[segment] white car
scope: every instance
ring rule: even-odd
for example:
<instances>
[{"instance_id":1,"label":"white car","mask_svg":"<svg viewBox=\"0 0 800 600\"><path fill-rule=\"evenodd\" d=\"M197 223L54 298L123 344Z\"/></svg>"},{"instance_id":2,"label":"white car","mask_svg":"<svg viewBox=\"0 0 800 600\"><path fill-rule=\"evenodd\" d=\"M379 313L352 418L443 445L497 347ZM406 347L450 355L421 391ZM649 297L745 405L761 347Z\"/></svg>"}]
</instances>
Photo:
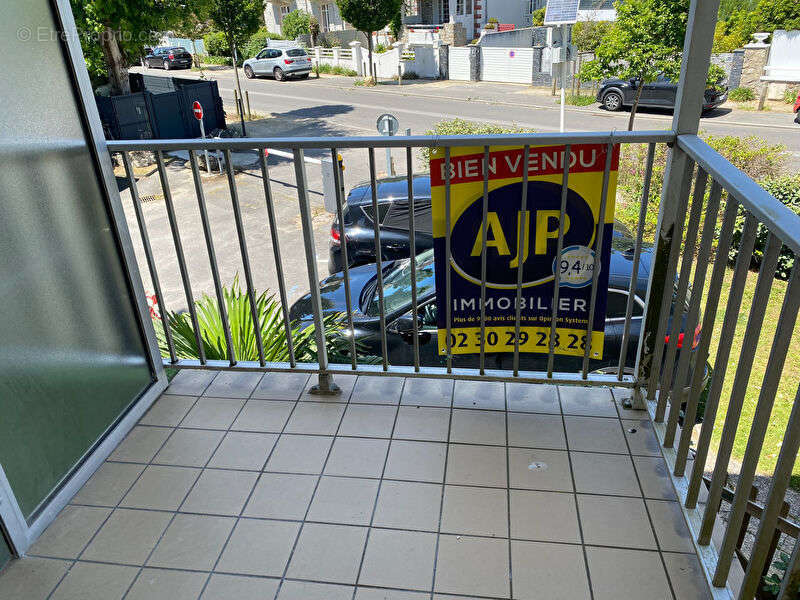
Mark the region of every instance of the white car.
<instances>
[{"instance_id":1,"label":"white car","mask_svg":"<svg viewBox=\"0 0 800 600\"><path fill-rule=\"evenodd\" d=\"M245 75L249 79L265 75L274 77L278 81L282 81L289 77L295 77L303 79L308 77L312 67L311 59L304 49L298 47L286 49L270 48L264 48L253 58L245 60L243 67Z\"/></svg>"}]
</instances>

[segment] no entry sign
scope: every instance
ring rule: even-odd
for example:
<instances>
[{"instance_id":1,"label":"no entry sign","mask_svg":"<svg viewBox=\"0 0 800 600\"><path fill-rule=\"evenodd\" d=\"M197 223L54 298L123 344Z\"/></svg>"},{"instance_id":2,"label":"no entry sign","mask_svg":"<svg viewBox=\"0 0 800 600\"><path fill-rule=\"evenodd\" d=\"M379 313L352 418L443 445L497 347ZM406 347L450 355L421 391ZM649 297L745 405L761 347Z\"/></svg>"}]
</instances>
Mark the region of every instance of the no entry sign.
<instances>
[{"instance_id":1,"label":"no entry sign","mask_svg":"<svg viewBox=\"0 0 800 600\"><path fill-rule=\"evenodd\" d=\"M198 102L200 101L195 101L194 100L192 109L193 111L194 117L199 121L203 119L203 110L202 105Z\"/></svg>"}]
</instances>

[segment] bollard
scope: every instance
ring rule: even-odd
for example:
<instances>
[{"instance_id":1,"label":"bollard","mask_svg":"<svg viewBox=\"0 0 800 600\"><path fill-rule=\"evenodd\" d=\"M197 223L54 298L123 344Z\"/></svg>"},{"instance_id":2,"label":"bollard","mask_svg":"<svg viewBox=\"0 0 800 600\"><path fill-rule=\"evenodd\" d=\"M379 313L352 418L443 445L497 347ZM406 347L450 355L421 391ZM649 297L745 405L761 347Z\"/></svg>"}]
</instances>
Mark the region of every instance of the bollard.
<instances>
[{"instance_id":1,"label":"bollard","mask_svg":"<svg viewBox=\"0 0 800 600\"><path fill-rule=\"evenodd\" d=\"M248 120L252 120L250 103L249 96L249 90L245 90L244 92L246 100L247 115L248 119Z\"/></svg>"},{"instance_id":2,"label":"bollard","mask_svg":"<svg viewBox=\"0 0 800 600\"><path fill-rule=\"evenodd\" d=\"M402 85L402 68L400 64L398 64L398 85Z\"/></svg>"}]
</instances>

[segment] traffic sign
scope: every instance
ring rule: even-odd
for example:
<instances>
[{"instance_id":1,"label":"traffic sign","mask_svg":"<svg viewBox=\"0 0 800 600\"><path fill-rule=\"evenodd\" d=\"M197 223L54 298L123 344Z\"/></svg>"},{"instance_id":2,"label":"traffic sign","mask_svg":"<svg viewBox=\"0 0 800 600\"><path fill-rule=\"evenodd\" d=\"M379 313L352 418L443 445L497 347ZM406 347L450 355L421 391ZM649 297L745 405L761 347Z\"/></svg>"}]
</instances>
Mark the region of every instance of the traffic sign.
<instances>
[{"instance_id":1,"label":"traffic sign","mask_svg":"<svg viewBox=\"0 0 800 600\"><path fill-rule=\"evenodd\" d=\"M387 136L392 136L396 134L399 128L399 122L397 118L391 114L385 113L378 117L376 124L378 132L382 135Z\"/></svg>"},{"instance_id":2,"label":"traffic sign","mask_svg":"<svg viewBox=\"0 0 800 600\"><path fill-rule=\"evenodd\" d=\"M199 101L195 100L192 108L194 116L200 122L203 118L203 110L202 106Z\"/></svg>"}]
</instances>

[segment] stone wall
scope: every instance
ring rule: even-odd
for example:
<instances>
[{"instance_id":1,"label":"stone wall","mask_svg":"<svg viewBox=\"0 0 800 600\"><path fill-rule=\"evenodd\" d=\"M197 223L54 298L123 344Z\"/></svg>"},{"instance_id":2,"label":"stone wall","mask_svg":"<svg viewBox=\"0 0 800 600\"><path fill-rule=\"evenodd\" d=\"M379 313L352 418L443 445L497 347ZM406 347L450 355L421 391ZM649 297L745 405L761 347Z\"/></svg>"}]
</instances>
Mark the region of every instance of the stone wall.
<instances>
[{"instance_id":1,"label":"stone wall","mask_svg":"<svg viewBox=\"0 0 800 600\"><path fill-rule=\"evenodd\" d=\"M750 44L744 47L744 53L742 71L739 86L753 89L758 96L762 85L761 78L764 73L764 68L767 62L769 46L765 44Z\"/></svg>"},{"instance_id":2,"label":"stone wall","mask_svg":"<svg viewBox=\"0 0 800 600\"><path fill-rule=\"evenodd\" d=\"M439 32L439 35L441 43L453 46L465 46L467 42L466 35L466 28L460 23L445 23Z\"/></svg>"}]
</instances>

